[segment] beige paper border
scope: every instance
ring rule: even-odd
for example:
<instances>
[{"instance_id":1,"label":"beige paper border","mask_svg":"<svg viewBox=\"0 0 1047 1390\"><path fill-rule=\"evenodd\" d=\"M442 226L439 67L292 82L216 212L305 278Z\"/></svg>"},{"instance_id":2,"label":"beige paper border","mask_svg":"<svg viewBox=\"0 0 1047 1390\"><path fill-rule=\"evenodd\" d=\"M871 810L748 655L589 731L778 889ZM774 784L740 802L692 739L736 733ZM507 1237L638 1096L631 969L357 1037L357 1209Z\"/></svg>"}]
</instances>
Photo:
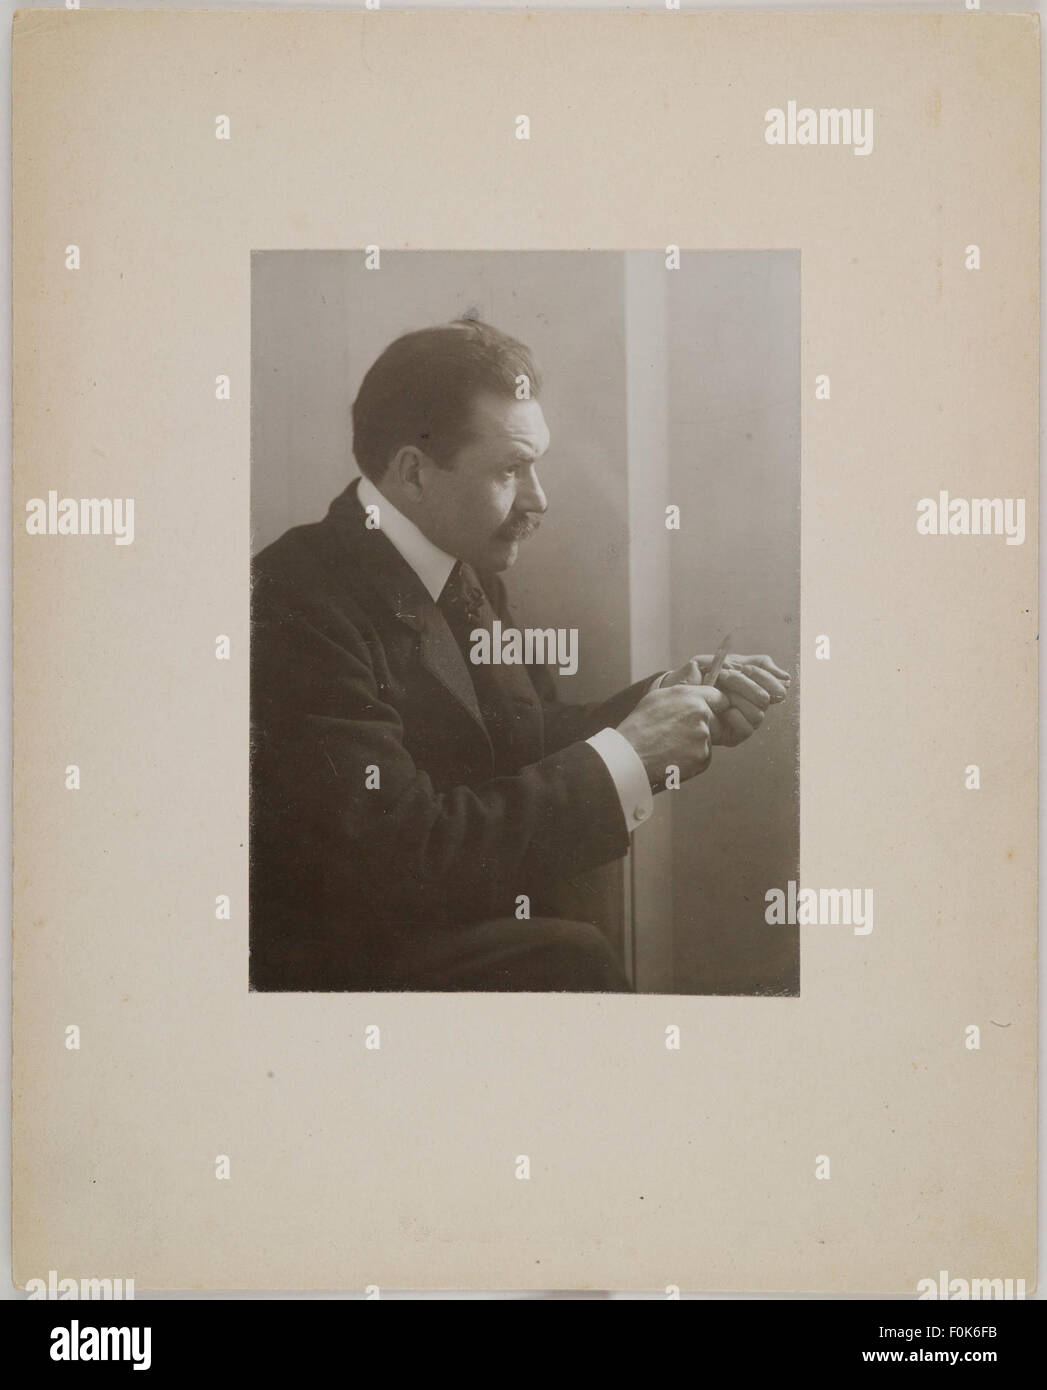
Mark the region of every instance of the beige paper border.
<instances>
[{"instance_id":1,"label":"beige paper border","mask_svg":"<svg viewBox=\"0 0 1047 1390\"><path fill-rule=\"evenodd\" d=\"M142 1288L650 1288L912 1292L924 1276L1035 1278L1036 541L917 537L915 499L931 494L1023 496L1036 517L1039 24L1034 16L101 12L21 11L14 28L15 482L15 809L14 1276L133 1276ZM374 244L392 247L800 247L804 300L802 859L805 884L873 886L877 927L865 939L828 927L803 932L802 999L247 995L247 620L250 249ZM27 537L24 502L48 491L136 498L136 543ZM875 152L767 147L762 112L788 101L875 108ZM235 661L214 662L215 633L231 634ZM234 922L214 921L215 893L232 894ZM217 372L232 374L233 401L214 402ZM832 635L832 662L811 660L818 633ZM813 401L819 371L832 374L832 402ZM532 116L530 144L512 139L518 112ZM231 115L233 140L214 140L215 114ZM233 1181L215 1182L217 1153L232 1156ZM513 1180L516 1154L531 1155L532 1181ZM666 1023L682 1026L682 1051L663 1048ZM382 1025L382 1051L363 1050L368 1023ZM69 762L83 769L81 792L62 788ZM67 1023L84 1030L80 1052L64 1050ZM981 1051L962 1047L967 1024L982 1026ZM831 1155L832 1180L814 1180L815 1156ZM969 762L982 767L982 790L963 790ZM981 246L981 271L963 269L967 244ZM81 246L82 270L64 270L67 244Z\"/></svg>"}]
</instances>

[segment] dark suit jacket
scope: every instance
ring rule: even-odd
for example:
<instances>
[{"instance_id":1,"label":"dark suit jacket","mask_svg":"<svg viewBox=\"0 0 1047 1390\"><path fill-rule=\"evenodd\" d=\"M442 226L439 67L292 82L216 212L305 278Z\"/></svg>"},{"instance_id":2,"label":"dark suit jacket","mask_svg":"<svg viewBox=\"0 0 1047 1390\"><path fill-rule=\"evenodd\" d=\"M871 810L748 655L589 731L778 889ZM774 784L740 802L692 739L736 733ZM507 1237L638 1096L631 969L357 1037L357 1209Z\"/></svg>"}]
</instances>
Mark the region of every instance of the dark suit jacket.
<instances>
[{"instance_id":1,"label":"dark suit jacket","mask_svg":"<svg viewBox=\"0 0 1047 1390\"><path fill-rule=\"evenodd\" d=\"M561 704L547 668L502 668L513 680L513 775L495 776L491 741L481 718L469 669L443 616L413 571L381 532L366 529L354 482L332 504L324 521L290 529L254 561L252 590L250 927L252 988L286 990L387 988L425 934L513 913L518 893L540 898L549 883L625 855L629 841L615 785L601 757L584 741L592 732L620 723L650 685L646 679L601 705ZM502 624L512 625L501 580L488 574L480 577ZM380 787L367 789L368 769L378 769Z\"/></svg>"}]
</instances>

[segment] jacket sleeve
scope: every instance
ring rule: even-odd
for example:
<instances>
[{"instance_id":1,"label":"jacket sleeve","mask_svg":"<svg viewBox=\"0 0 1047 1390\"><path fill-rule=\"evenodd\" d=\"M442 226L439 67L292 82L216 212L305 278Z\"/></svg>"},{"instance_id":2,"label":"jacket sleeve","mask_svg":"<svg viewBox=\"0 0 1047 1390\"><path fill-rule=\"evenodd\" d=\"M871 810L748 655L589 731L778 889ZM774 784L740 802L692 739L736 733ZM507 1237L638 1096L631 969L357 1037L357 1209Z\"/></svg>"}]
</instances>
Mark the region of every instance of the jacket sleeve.
<instances>
[{"instance_id":1,"label":"jacket sleeve","mask_svg":"<svg viewBox=\"0 0 1047 1390\"><path fill-rule=\"evenodd\" d=\"M355 625L319 610L303 611L266 584L255 586L252 601L252 839L275 847L296 872L322 877L326 902L333 910L355 911L377 891L385 909L413 919L453 922L510 911L516 895L552 878L567 877L626 854L629 842L614 783L599 755L584 742L573 741L512 776L438 792L405 748L400 714L382 693L367 642Z\"/></svg>"},{"instance_id":2,"label":"jacket sleeve","mask_svg":"<svg viewBox=\"0 0 1047 1390\"><path fill-rule=\"evenodd\" d=\"M546 667L531 668L531 679L542 702L545 724L546 746L550 749L564 748L577 740L585 740L604 728L616 728L635 707L641 698L648 693L661 673L653 673L601 703L585 704L571 704L558 699L555 675Z\"/></svg>"}]
</instances>

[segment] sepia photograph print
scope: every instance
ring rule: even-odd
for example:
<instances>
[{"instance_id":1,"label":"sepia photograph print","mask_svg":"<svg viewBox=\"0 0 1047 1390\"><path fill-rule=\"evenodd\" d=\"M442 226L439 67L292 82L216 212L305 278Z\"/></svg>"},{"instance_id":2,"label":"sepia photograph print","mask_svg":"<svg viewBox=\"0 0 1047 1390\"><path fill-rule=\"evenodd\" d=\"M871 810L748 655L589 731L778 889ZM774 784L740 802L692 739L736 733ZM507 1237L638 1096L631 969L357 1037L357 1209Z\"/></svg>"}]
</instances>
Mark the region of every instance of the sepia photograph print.
<instances>
[{"instance_id":1,"label":"sepia photograph print","mask_svg":"<svg viewBox=\"0 0 1047 1390\"><path fill-rule=\"evenodd\" d=\"M797 912L799 813L797 683L800 561L800 253L793 251L388 252L376 246L344 251L255 251L251 258L250 988L257 991L473 991L792 995L800 993ZM833 905L859 924L872 902Z\"/></svg>"},{"instance_id":2,"label":"sepia photograph print","mask_svg":"<svg viewBox=\"0 0 1047 1390\"><path fill-rule=\"evenodd\" d=\"M1012 1311L1042 1296L1037 1270L1037 782L1041 65L1039 18L955 4L953 14L680 8L493 12L380 4L119 9L41 0L13 20L13 736L11 1282L30 1313L55 1298L103 1299L135 1365L200 1374L200 1341L157 1309L210 1297L221 1310L215 1367L323 1347L329 1299L533 1298L718 1299L714 1340L774 1375L800 1348L835 1365L1015 1355ZM84 1307L48 1314L37 1360L87 1361L101 1342Z\"/></svg>"}]
</instances>

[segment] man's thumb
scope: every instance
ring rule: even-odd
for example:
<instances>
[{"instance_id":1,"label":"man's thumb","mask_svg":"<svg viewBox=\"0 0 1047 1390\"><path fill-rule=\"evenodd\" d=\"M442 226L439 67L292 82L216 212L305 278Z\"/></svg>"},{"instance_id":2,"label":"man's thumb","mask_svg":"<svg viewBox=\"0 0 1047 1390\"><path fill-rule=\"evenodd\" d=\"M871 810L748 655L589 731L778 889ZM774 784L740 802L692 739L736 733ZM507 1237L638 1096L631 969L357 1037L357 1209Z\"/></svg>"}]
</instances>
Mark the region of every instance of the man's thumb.
<instances>
[{"instance_id":1,"label":"man's thumb","mask_svg":"<svg viewBox=\"0 0 1047 1390\"><path fill-rule=\"evenodd\" d=\"M730 701L728 696L717 688L713 687L704 687L708 692L705 697L710 710L717 715L725 714L730 707Z\"/></svg>"}]
</instances>

